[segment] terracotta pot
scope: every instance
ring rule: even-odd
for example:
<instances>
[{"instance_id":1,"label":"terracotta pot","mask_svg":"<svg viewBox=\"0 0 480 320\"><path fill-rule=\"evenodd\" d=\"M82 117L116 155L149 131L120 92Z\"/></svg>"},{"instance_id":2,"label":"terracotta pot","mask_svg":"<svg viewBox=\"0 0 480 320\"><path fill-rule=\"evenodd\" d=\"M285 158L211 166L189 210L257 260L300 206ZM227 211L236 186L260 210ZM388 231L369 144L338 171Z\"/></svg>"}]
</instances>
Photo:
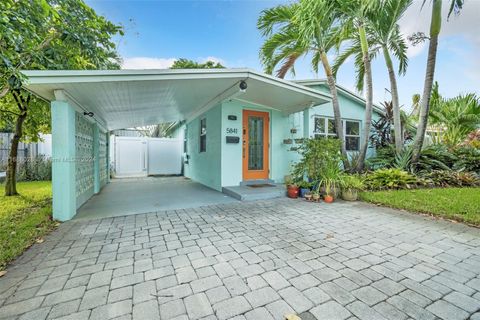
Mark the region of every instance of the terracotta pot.
<instances>
[{"instance_id":1,"label":"terracotta pot","mask_svg":"<svg viewBox=\"0 0 480 320\"><path fill-rule=\"evenodd\" d=\"M325 195L324 197L324 201L327 203L332 203L334 200L333 196L329 195Z\"/></svg>"},{"instance_id":2,"label":"terracotta pot","mask_svg":"<svg viewBox=\"0 0 480 320\"><path fill-rule=\"evenodd\" d=\"M290 185L287 188L287 194L289 198L298 198L299 190L298 186Z\"/></svg>"},{"instance_id":3,"label":"terracotta pot","mask_svg":"<svg viewBox=\"0 0 480 320\"><path fill-rule=\"evenodd\" d=\"M342 190L342 196L343 200L350 201L354 201L358 200L358 194L357 190L346 189L348 190Z\"/></svg>"}]
</instances>

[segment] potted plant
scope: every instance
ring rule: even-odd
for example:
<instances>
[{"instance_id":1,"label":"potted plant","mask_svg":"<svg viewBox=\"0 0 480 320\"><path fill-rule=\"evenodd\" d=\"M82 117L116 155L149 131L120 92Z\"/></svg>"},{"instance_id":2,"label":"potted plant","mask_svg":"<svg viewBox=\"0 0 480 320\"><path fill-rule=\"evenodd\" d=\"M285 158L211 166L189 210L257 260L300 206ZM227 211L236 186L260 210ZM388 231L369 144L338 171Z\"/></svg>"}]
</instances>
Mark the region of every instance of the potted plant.
<instances>
[{"instance_id":1,"label":"potted plant","mask_svg":"<svg viewBox=\"0 0 480 320\"><path fill-rule=\"evenodd\" d=\"M306 199L304 200L311 201L312 199L312 197L313 195L311 191L309 191L309 192L305 194L304 198Z\"/></svg>"},{"instance_id":2,"label":"potted plant","mask_svg":"<svg viewBox=\"0 0 480 320\"><path fill-rule=\"evenodd\" d=\"M331 179L327 178L326 178L322 180L322 184L324 188L325 192L324 196L323 197L325 202L328 203L332 203L334 200L335 188L336 190L334 182Z\"/></svg>"},{"instance_id":3,"label":"potted plant","mask_svg":"<svg viewBox=\"0 0 480 320\"><path fill-rule=\"evenodd\" d=\"M318 202L319 200L320 202L320 194L318 190L314 191L312 193L312 199L311 197L312 201Z\"/></svg>"},{"instance_id":4,"label":"potted plant","mask_svg":"<svg viewBox=\"0 0 480 320\"><path fill-rule=\"evenodd\" d=\"M364 188L364 183L362 179L358 176L356 175L345 175L341 178L340 182L342 199L346 200L347 201L354 201L358 200L358 191L363 190Z\"/></svg>"},{"instance_id":5,"label":"potted plant","mask_svg":"<svg viewBox=\"0 0 480 320\"><path fill-rule=\"evenodd\" d=\"M299 192L299 188L297 184L292 180L290 179L286 181L287 191L287 196L290 198L298 198Z\"/></svg>"},{"instance_id":6,"label":"potted plant","mask_svg":"<svg viewBox=\"0 0 480 320\"><path fill-rule=\"evenodd\" d=\"M299 191L299 196L303 198L305 197L305 195L311 191L311 183L302 180L298 183Z\"/></svg>"},{"instance_id":7,"label":"potted plant","mask_svg":"<svg viewBox=\"0 0 480 320\"><path fill-rule=\"evenodd\" d=\"M341 170L338 162L334 161L326 161L323 165L320 171L320 181L318 189L322 188L324 192L324 200L326 203L330 203L334 201L334 195L336 194L339 183L341 176Z\"/></svg>"}]
</instances>

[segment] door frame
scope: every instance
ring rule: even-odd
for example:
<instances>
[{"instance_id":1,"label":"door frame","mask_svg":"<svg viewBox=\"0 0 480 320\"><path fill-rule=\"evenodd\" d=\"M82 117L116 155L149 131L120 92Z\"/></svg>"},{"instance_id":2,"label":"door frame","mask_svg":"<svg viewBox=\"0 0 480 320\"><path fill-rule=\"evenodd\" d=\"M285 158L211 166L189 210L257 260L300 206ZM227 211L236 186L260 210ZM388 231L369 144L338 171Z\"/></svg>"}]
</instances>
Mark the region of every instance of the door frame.
<instances>
[{"instance_id":1,"label":"door frame","mask_svg":"<svg viewBox=\"0 0 480 320\"><path fill-rule=\"evenodd\" d=\"M270 173L270 163L269 159L270 151L270 113L265 111L259 111L255 110L243 109L242 114L242 177L243 181L250 180L254 180L269 179ZM263 142L264 140L263 151L264 155L263 156L263 170L248 170L248 116L256 116L264 118L263 135Z\"/></svg>"}]
</instances>

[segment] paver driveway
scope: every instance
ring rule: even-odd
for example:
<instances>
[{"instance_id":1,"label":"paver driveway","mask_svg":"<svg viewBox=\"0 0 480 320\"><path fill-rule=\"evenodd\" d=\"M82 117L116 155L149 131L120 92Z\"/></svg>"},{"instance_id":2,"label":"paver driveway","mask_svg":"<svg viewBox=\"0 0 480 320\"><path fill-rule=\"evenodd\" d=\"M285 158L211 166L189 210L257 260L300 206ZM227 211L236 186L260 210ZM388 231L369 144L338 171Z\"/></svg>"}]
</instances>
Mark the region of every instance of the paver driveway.
<instances>
[{"instance_id":1,"label":"paver driveway","mask_svg":"<svg viewBox=\"0 0 480 320\"><path fill-rule=\"evenodd\" d=\"M68 315L69 319L231 319L281 319L286 312L302 313L302 319L436 319L480 319L480 231L460 224L444 222L360 203L313 204L298 200L279 199L268 201L230 204L177 211L155 213L88 221L72 221L64 224L41 244L34 246L11 266L7 275L0 279L0 317L34 319L56 318Z\"/></svg>"}]
</instances>

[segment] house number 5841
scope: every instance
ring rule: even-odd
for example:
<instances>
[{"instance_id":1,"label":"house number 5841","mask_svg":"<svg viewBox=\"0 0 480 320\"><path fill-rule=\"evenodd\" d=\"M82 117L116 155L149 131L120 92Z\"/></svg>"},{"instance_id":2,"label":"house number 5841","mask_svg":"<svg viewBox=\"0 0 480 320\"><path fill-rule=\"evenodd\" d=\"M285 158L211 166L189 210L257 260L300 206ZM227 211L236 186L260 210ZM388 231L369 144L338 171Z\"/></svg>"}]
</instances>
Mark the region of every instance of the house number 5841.
<instances>
[{"instance_id":1,"label":"house number 5841","mask_svg":"<svg viewBox=\"0 0 480 320\"><path fill-rule=\"evenodd\" d=\"M227 134L236 134L238 133L238 129L236 128L227 128L226 131Z\"/></svg>"}]
</instances>

